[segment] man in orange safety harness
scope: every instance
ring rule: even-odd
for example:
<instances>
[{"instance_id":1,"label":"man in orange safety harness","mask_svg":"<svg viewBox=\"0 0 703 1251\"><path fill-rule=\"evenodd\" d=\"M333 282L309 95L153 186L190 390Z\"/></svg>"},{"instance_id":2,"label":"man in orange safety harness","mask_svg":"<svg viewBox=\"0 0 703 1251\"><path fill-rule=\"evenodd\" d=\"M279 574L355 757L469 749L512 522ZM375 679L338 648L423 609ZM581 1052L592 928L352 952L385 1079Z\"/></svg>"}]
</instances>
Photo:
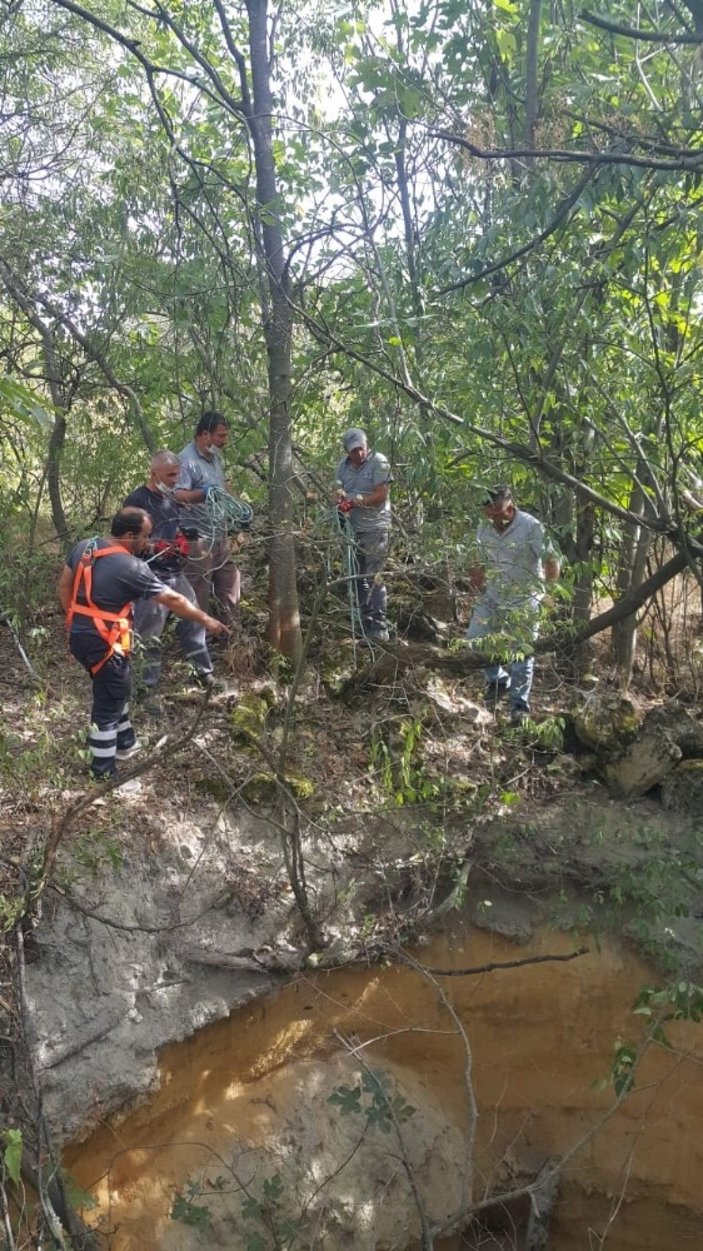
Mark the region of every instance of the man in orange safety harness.
<instances>
[{"instance_id":1,"label":"man in orange safety harness","mask_svg":"<svg viewBox=\"0 0 703 1251\"><path fill-rule=\"evenodd\" d=\"M197 622L214 634L228 633L226 627L159 580L145 562L137 558L147 549L152 522L144 509L123 508L112 520L110 537L82 541L70 552L59 580L58 596L66 614L70 651L89 673L93 683L93 699L89 737L92 774L97 780L114 775L118 761L127 759L140 749L129 717L129 701L131 690L131 632L133 603L138 598L153 598L178 617Z\"/></svg>"}]
</instances>

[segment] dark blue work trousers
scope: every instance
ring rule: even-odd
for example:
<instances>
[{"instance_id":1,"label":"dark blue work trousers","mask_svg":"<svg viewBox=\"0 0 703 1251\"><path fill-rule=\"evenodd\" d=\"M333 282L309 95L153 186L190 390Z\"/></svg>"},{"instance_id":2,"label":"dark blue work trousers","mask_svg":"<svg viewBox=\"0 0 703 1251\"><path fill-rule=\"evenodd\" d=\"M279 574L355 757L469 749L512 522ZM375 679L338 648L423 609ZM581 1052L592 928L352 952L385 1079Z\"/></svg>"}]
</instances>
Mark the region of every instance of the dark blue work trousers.
<instances>
[{"instance_id":1,"label":"dark blue work trousers","mask_svg":"<svg viewBox=\"0 0 703 1251\"><path fill-rule=\"evenodd\" d=\"M129 700L131 692L131 664L129 656L114 654L92 677L93 698L88 742L91 753L91 772L95 778L104 778L116 772L116 752L130 747L137 741L129 716ZM71 653L88 672L92 666L100 662L106 653L106 645L94 631L72 631L69 640Z\"/></svg>"}]
</instances>

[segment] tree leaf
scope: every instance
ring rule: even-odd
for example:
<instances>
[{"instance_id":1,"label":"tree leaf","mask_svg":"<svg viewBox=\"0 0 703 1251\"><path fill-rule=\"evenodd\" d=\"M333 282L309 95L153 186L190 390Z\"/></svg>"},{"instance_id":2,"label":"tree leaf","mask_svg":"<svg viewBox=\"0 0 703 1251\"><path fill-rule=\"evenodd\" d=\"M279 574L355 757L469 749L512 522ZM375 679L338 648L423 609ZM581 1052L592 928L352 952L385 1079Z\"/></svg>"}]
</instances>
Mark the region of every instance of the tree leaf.
<instances>
[{"instance_id":1,"label":"tree leaf","mask_svg":"<svg viewBox=\"0 0 703 1251\"><path fill-rule=\"evenodd\" d=\"M10 1177L15 1184L19 1184L21 1172L21 1164L23 1149L23 1139L22 1130L15 1128L6 1129L4 1136L6 1144L3 1157L5 1167Z\"/></svg>"}]
</instances>

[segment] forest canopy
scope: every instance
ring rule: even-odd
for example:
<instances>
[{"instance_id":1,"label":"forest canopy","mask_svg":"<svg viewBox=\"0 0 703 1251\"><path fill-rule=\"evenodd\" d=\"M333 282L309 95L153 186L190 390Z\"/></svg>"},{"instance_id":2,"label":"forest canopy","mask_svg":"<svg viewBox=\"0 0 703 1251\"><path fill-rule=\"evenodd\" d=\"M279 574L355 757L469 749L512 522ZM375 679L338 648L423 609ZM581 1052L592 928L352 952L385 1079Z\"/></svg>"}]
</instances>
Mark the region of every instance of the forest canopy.
<instances>
[{"instance_id":1,"label":"forest canopy","mask_svg":"<svg viewBox=\"0 0 703 1251\"><path fill-rule=\"evenodd\" d=\"M220 407L234 423L230 454L236 482L266 516L269 565L269 639L291 658L301 655L297 568L313 495L324 504L345 426L360 425L393 462L396 505L415 558L461 570L485 482L505 480L549 525L568 562L566 611L583 626L604 594L622 601L663 569L700 576L701 318L703 7L699 0L649 7L613 0L606 15L541 0L271 4L266 0L206 5L103 0L13 0L0 17L2 207L0 211L0 525L12 538L0 603L17 618L32 612L30 579L17 572L57 559L52 534L63 548L97 528L143 475L149 449L182 446L202 409ZM614 644L622 668L631 666L634 618L625 614Z\"/></svg>"}]
</instances>

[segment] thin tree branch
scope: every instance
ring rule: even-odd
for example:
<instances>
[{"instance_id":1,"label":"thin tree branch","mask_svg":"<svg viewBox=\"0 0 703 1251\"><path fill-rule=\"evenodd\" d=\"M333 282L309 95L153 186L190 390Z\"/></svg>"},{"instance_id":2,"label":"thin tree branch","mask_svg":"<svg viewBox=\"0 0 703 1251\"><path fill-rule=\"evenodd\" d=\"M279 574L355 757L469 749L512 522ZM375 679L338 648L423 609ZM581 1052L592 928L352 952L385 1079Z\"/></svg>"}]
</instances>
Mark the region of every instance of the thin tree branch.
<instances>
[{"instance_id":1,"label":"thin tree branch","mask_svg":"<svg viewBox=\"0 0 703 1251\"><path fill-rule=\"evenodd\" d=\"M434 968L419 964L415 966L421 971L435 976L450 977L471 976L491 972L502 969L514 968L550 962L568 962L589 953L590 948L583 946L573 952L564 954L548 954L520 959L513 961L488 963L483 965L458 969L451 969Z\"/></svg>"},{"instance_id":2,"label":"thin tree branch","mask_svg":"<svg viewBox=\"0 0 703 1251\"><path fill-rule=\"evenodd\" d=\"M429 130L429 134L465 149L478 159L483 160L548 159L566 163L584 164L590 167L609 165L621 165L658 170L683 171L699 170L703 164L703 148L680 149L672 159L660 159L621 151L615 152L591 152L575 149L547 148L514 148L488 149L482 148L464 137L453 132L444 130ZM53 0L57 3L62 3L66 0Z\"/></svg>"},{"instance_id":3,"label":"thin tree branch","mask_svg":"<svg viewBox=\"0 0 703 1251\"><path fill-rule=\"evenodd\" d=\"M606 18L600 17L586 10L582 10L579 14L579 18L583 21L613 34L635 40L665 44L688 45L700 45L703 41L703 33L685 33L677 34L656 30L649 31L626 26Z\"/></svg>"}]
</instances>

